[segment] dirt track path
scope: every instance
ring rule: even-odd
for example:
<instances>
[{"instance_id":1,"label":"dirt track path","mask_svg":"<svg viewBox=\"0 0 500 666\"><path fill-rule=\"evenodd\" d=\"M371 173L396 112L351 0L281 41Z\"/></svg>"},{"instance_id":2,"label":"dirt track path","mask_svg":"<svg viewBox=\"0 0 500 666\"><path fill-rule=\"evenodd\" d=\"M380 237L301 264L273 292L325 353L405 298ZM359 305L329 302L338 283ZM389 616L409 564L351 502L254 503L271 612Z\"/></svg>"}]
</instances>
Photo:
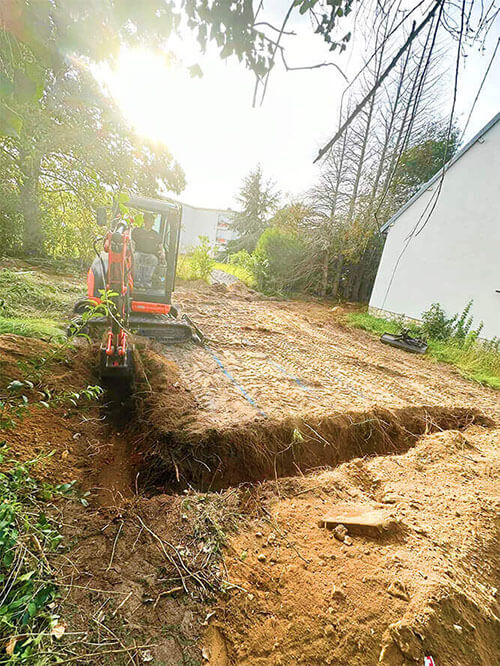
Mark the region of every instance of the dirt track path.
<instances>
[{"instance_id":1,"label":"dirt track path","mask_svg":"<svg viewBox=\"0 0 500 666\"><path fill-rule=\"evenodd\" d=\"M451 367L381 345L378 340L362 331L343 326L328 306L301 302L279 302L262 300L227 289L205 287L194 291L181 287L175 294L183 310L195 320L208 338L208 349L192 346L181 348L164 348L165 355L178 364L184 381L189 387L198 404L200 421L227 425L258 417L262 412L271 417L306 414L310 416L356 409L366 409L375 405L390 408L398 408L413 405L474 406L484 410L493 418L500 415L499 393L464 379Z\"/></svg>"}]
</instances>

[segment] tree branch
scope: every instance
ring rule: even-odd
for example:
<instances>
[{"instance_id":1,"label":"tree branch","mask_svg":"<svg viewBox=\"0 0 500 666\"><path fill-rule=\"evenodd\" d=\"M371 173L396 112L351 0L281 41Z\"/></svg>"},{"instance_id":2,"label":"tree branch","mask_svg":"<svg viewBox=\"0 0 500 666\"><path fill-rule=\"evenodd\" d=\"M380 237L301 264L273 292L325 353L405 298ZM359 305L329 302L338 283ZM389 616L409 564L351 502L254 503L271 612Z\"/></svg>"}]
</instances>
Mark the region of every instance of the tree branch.
<instances>
[{"instance_id":1,"label":"tree branch","mask_svg":"<svg viewBox=\"0 0 500 666\"><path fill-rule=\"evenodd\" d=\"M332 66L337 69L344 79L348 82L348 78L342 70L336 63L332 62L326 62L313 65L303 66L289 66L285 58L284 50L280 46L281 52L282 60L285 67L286 71L294 71L309 70L318 69L324 67Z\"/></svg>"},{"instance_id":2,"label":"tree branch","mask_svg":"<svg viewBox=\"0 0 500 666\"><path fill-rule=\"evenodd\" d=\"M396 65L400 58L419 34L434 16L437 10L444 2L444 0L438 0L433 8L419 26L415 28L415 22L406 41L398 51L376 83L355 108L348 118L341 126L335 135L324 147L319 150L318 154L313 163L315 163L323 157L332 147L350 124L380 87L389 74Z\"/></svg>"},{"instance_id":3,"label":"tree branch","mask_svg":"<svg viewBox=\"0 0 500 666\"><path fill-rule=\"evenodd\" d=\"M280 29L265 21L261 21L263 22L254 23L253 26L254 28L258 26L266 26L270 28L275 31L284 35L291 35L295 36L297 33L294 31L288 31L280 30Z\"/></svg>"}]
</instances>

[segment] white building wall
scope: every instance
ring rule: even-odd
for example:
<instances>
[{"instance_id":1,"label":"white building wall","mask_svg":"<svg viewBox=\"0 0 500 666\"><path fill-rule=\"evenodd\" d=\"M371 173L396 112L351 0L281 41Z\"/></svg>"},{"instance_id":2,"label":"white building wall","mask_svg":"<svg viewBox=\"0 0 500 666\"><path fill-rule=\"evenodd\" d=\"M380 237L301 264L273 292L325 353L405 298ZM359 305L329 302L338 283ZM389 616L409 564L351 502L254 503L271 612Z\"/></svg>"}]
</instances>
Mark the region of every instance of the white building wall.
<instances>
[{"instance_id":1,"label":"white building wall","mask_svg":"<svg viewBox=\"0 0 500 666\"><path fill-rule=\"evenodd\" d=\"M436 208L422 232L407 242L409 236L417 224L433 193L439 187L439 179L396 219L389 231L370 301L370 308L420 319L422 314L434 302L440 302L449 316L461 311L470 299L474 301L472 313L476 324L483 320L485 326L480 336L487 338L500 337L500 294L494 290L500 289L500 122L498 122L455 162L446 173Z\"/></svg>"},{"instance_id":2,"label":"white building wall","mask_svg":"<svg viewBox=\"0 0 500 666\"><path fill-rule=\"evenodd\" d=\"M211 246L217 248L223 247L232 236L229 226L229 222L231 211L220 209L211 209L194 207L187 204L182 204L182 221L180 241L180 248L181 252L185 252L199 244L199 236L207 236Z\"/></svg>"}]
</instances>

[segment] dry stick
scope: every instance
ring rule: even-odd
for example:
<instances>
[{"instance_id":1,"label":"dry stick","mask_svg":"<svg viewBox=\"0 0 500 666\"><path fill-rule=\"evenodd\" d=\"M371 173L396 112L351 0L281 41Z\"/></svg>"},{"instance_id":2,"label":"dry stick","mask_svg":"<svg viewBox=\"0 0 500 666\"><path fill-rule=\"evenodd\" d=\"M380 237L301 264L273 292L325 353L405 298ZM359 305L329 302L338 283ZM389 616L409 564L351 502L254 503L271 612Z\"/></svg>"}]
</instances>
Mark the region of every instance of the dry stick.
<instances>
[{"instance_id":1,"label":"dry stick","mask_svg":"<svg viewBox=\"0 0 500 666\"><path fill-rule=\"evenodd\" d=\"M180 591L184 590L182 586L178 586L169 590L159 593L153 605L153 609L156 609L156 607L161 597L169 595L179 591Z\"/></svg>"},{"instance_id":2,"label":"dry stick","mask_svg":"<svg viewBox=\"0 0 500 666\"><path fill-rule=\"evenodd\" d=\"M301 559L306 563L308 563L311 561L305 558L304 558L298 550L294 543L291 542L287 537L281 530L278 525L277 521L273 518L269 511L264 507L261 509L267 514L269 523L288 544L289 544L299 557Z\"/></svg>"},{"instance_id":3,"label":"dry stick","mask_svg":"<svg viewBox=\"0 0 500 666\"><path fill-rule=\"evenodd\" d=\"M127 649L122 642L114 632L103 623L95 618L92 618L92 620L102 627L112 635L112 636L119 644L122 648ZM136 666L136 663L134 657L127 652L127 655L133 666Z\"/></svg>"},{"instance_id":4,"label":"dry stick","mask_svg":"<svg viewBox=\"0 0 500 666\"><path fill-rule=\"evenodd\" d=\"M175 470L175 472L177 483L181 482L180 481L179 471L178 466L171 451L170 452L171 460Z\"/></svg>"},{"instance_id":5,"label":"dry stick","mask_svg":"<svg viewBox=\"0 0 500 666\"><path fill-rule=\"evenodd\" d=\"M188 589L185 583L184 577L175 561L166 551L164 545L163 540L145 524L142 520L140 516L137 516L141 524L159 543L162 551L166 558L176 569L180 579L185 592L188 594Z\"/></svg>"},{"instance_id":6,"label":"dry stick","mask_svg":"<svg viewBox=\"0 0 500 666\"><path fill-rule=\"evenodd\" d=\"M118 540L122 530L123 526L123 520L120 524L120 526L114 541L113 547L109 563L107 568L106 571L109 571L112 565Z\"/></svg>"},{"instance_id":7,"label":"dry stick","mask_svg":"<svg viewBox=\"0 0 500 666\"><path fill-rule=\"evenodd\" d=\"M145 649L157 647L157 644L148 644L144 645L136 645L119 649L108 650L80 655L66 659L66 663L79 660L90 657L98 657L107 654L116 654L126 652L136 651L140 649Z\"/></svg>"},{"instance_id":8,"label":"dry stick","mask_svg":"<svg viewBox=\"0 0 500 666\"><path fill-rule=\"evenodd\" d=\"M120 603L112 614L112 617L114 617L120 609L128 600L133 593L133 591L130 591L128 595L123 599L121 603Z\"/></svg>"},{"instance_id":9,"label":"dry stick","mask_svg":"<svg viewBox=\"0 0 500 666\"><path fill-rule=\"evenodd\" d=\"M324 147L319 150L318 154L313 163L315 163L325 155L342 135L345 130L377 91L399 60L403 54L427 24L434 16L437 9L443 4L444 0L438 0L433 9L429 13L419 26L415 28L415 21L412 27L410 34L403 45L396 54L377 82L356 107L347 119L341 126L335 135Z\"/></svg>"},{"instance_id":10,"label":"dry stick","mask_svg":"<svg viewBox=\"0 0 500 666\"><path fill-rule=\"evenodd\" d=\"M106 594L110 594L123 595L127 593L113 590L103 590L75 584L70 584L58 582L58 586L68 587L85 590L86 591L99 593ZM46 579L30 579L36 582L46 582Z\"/></svg>"},{"instance_id":11,"label":"dry stick","mask_svg":"<svg viewBox=\"0 0 500 666\"><path fill-rule=\"evenodd\" d=\"M131 552L134 552L136 545L142 533L143 529L143 527L141 527L136 538L132 547Z\"/></svg>"}]
</instances>

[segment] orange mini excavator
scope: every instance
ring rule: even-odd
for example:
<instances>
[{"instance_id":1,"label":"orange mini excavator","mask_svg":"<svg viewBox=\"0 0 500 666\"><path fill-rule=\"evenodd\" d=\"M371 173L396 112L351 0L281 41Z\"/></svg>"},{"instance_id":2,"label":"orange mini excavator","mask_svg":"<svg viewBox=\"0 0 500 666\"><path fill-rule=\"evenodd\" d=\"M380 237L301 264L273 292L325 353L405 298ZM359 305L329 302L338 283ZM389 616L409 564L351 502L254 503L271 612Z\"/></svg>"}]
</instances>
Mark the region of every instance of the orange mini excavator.
<instances>
[{"instance_id":1,"label":"orange mini excavator","mask_svg":"<svg viewBox=\"0 0 500 666\"><path fill-rule=\"evenodd\" d=\"M126 380L133 378L133 347L130 337L131 333L154 339L163 344L182 343L192 341L201 342L202 334L186 315L180 318L178 309L170 302L174 288L180 236L182 208L178 203L133 196L126 204L128 213L113 220L105 234L95 240L96 258L88 271L87 282L87 297L78 301L74 308L75 316L68 330L79 330L89 334L99 331L103 336L100 351L100 375L104 378L122 377ZM132 233L135 223L134 216L147 214L152 222L152 228L159 240L160 250L154 259L134 250ZM136 279L139 274L144 275L140 264L145 261L150 267L151 279L146 284ZM106 209L100 207L97 211L97 221L100 226L108 227ZM104 302L106 307L99 309L102 314L85 317L84 313ZM102 242L102 250L97 246Z\"/></svg>"}]
</instances>

